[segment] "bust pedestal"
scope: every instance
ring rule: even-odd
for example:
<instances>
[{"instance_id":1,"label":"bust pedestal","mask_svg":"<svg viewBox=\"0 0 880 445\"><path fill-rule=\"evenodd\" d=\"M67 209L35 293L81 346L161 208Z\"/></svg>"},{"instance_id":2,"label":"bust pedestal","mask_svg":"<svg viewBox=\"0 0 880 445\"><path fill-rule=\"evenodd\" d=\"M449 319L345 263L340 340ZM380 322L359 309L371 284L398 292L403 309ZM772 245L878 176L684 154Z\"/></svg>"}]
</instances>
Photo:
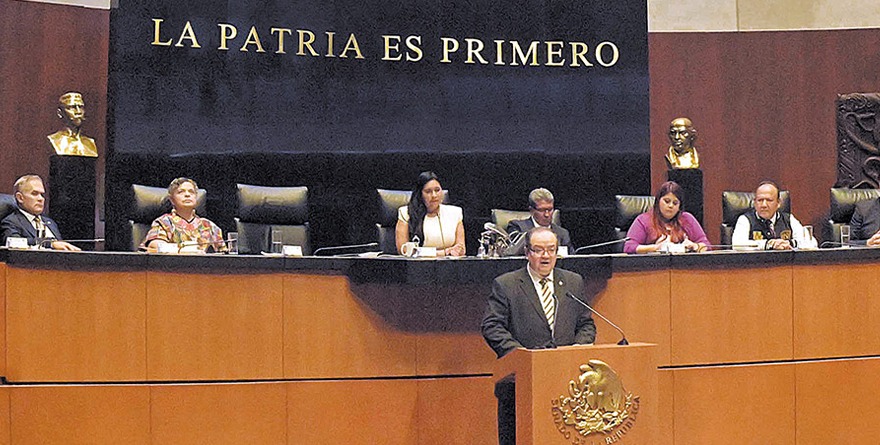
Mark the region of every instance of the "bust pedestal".
<instances>
[{"instance_id":1,"label":"bust pedestal","mask_svg":"<svg viewBox=\"0 0 880 445\"><path fill-rule=\"evenodd\" d=\"M91 239L95 237L96 170L96 158L79 156L64 156L55 154L50 156L50 165L48 182L49 208L49 214L57 223L64 239Z\"/></svg>"},{"instance_id":2,"label":"bust pedestal","mask_svg":"<svg viewBox=\"0 0 880 445\"><path fill-rule=\"evenodd\" d=\"M684 191L685 196L684 203L684 210L692 213L699 223L703 226L703 174L701 169L681 169L679 170L668 170L668 180L678 183Z\"/></svg>"}]
</instances>

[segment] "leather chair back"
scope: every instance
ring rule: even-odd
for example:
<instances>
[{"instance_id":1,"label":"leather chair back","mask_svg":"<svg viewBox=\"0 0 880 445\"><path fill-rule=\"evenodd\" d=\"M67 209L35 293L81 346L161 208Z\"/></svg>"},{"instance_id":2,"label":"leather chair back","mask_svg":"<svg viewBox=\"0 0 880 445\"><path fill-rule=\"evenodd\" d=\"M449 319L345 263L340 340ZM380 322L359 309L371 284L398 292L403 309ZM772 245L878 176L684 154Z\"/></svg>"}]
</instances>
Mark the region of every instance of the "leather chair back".
<instances>
[{"instance_id":1,"label":"leather chair back","mask_svg":"<svg viewBox=\"0 0 880 445\"><path fill-rule=\"evenodd\" d=\"M739 216L754 206L755 192L724 191L722 194L722 218L720 238L720 244L729 246L732 242L732 234ZM779 210L784 212L791 213L791 207L790 192L783 189L780 193L780 205Z\"/></svg>"},{"instance_id":2,"label":"leather chair back","mask_svg":"<svg viewBox=\"0 0 880 445\"><path fill-rule=\"evenodd\" d=\"M155 187L136 184L132 184L133 198L129 216L130 236L130 247L131 251L137 251L139 246L146 236L154 219L164 214L170 212L172 208L170 201L166 199L168 194L167 187ZM206 190L200 188L197 192L197 202L196 213L201 216L206 215Z\"/></svg>"},{"instance_id":3,"label":"leather chair back","mask_svg":"<svg viewBox=\"0 0 880 445\"><path fill-rule=\"evenodd\" d=\"M270 187L241 184L237 184L237 215L235 219L239 240L239 252L243 254L258 254L262 251L270 252L271 234L273 230L281 231L284 245L300 245L305 255L311 254L311 248L308 218L308 188L304 186L296 187Z\"/></svg>"},{"instance_id":4,"label":"leather chair back","mask_svg":"<svg viewBox=\"0 0 880 445\"><path fill-rule=\"evenodd\" d=\"M15 200L14 195L4 194L0 194L0 220L1 220L18 209L17 203Z\"/></svg>"},{"instance_id":5,"label":"leather chair back","mask_svg":"<svg viewBox=\"0 0 880 445\"><path fill-rule=\"evenodd\" d=\"M830 188L830 205L828 225L827 239L833 241L839 241L840 237L840 227L849 224L852 218L857 203L880 198L880 189L861 189L839 188Z\"/></svg>"},{"instance_id":6,"label":"leather chair back","mask_svg":"<svg viewBox=\"0 0 880 445\"><path fill-rule=\"evenodd\" d=\"M630 227L636 218L643 213L651 211L653 207L655 198L653 196L641 195L615 195L615 215L614 228L615 236L619 239L625 238ZM614 244L614 252L623 252L623 243Z\"/></svg>"},{"instance_id":7,"label":"leather chair back","mask_svg":"<svg viewBox=\"0 0 880 445\"><path fill-rule=\"evenodd\" d=\"M527 219L531 217L530 211L523 211L500 209L491 209L491 222L501 229L506 231L508 225L511 221L518 220ZM554 209L552 216L551 222L557 225L561 225L560 209Z\"/></svg>"},{"instance_id":8,"label":"leather chair back","mask_svg":"<svg viewBox=\"0 0 880 445\"><path fill-rule=\"evenodd\" d=\"M0 220L1 220L18 209L18 207L14 197L14 195L0 194ZM0 235L0 246L5 245L5 238L1 232Z\"/></svg>"},{"instance_id":9,"label":"leather chair back","mask_svg":"<svg viewBox=\"0 0 880 445\"><path fill-rule=\"evenodd\" d=\"M398 217L398 209L408 204L411 195L411 191L405 190L399 190L377 189L378 198L377 233L377 241L382 252L389 254L397 254L396 241L396 225ZM448 204L450 195L449 190L444 190L443 204Z\"/></svg>"}]
</instances>

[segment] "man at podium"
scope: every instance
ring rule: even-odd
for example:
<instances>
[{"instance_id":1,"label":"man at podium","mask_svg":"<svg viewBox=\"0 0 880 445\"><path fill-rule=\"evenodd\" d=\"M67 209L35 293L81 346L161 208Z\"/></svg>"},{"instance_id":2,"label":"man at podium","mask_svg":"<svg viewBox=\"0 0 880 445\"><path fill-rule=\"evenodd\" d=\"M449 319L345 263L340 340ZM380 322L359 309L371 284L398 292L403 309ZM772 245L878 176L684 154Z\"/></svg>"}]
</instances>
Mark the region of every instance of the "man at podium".
<instances>
[{"instance_id":1,"label":"man at podium","mask_svg":"<svg viewBox=\"0 0 880 445\"><path fill-rule=\"evenodd\" d=\"M596 328L590 312L568 295L583 297L584 291L583 279L578 273L556 268L558 241L556 234L548 227L536 227L527 232L525 241L528 264L524 268L501 275L494 280L492 290L481 326L483 336L499 358L517 348L538 349L577 344L591 344L595 341ZM515 388L513 380L505 379L496 384L495 393L498 400L498 432L500 445L512 445L516 443L515 420Z\"/></svg>"},{"instance_id":2,"label":"man at podium","mask_svg":"<svg viewBox=\"0 0 880 445\"><path fill-rule=\"evenodd\" d=\"M538 349L577 344L590 344L594 342L596 330L594 322L588 309L572 299L569 294L583 298L584 288L583 279L578 273L556 268L558 241L556 234L550 228L538 227L526 233L526 247L527 267L501 275L494 280L492 290L481 326L483 336L499 358L516 348Z\"/></svg>"}]
</instances>

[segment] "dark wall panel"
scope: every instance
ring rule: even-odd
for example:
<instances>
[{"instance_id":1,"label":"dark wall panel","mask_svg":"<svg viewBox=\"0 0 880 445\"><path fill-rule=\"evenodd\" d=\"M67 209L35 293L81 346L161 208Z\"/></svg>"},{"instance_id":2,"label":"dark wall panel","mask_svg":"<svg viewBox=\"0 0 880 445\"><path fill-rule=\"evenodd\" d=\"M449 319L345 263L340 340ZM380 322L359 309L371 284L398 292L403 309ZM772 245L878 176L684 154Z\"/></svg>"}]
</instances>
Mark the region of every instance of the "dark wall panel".
<instances>
[{"instance_id":1,"label":"dark wall panel","mask_svg":"<svg viewBox=\"0 0 880 445\"><path fill-rule=\"evenodd\" d=\"M37 173L45 178L49 170L49 156L54 151L45 136L61 129L61 122L55 113L58 97L66 91L77 90L83 93L87 109L87 120L83 127L83 133L95 139L100 155L98 166L99 195L103 187L103 161L106 150L106 105L109 28L109 11L12 0L0 0L0 101L0 192L10 193L14 179L26 173Z\"/></svg>"},{"instance_id":2,"label":"dark wall panel","mask_svg":"<svg viewBox=\"0 0 880 445\"><path fill-rule=\"evenodd\" d=\"M669 145L666 136L670 120L680 116L691 117L697 129L704 180L705 221L710 240L718 241L721 210L721 193L725 190L753 190L761 180L771 179L792 192L792 212L805 224L820 225L828 213L829 189L836 181L836 154L835 99L837 94L852 92L874 92L880 90L880 29L855 30L728 33L656 33L650 35L652 182L655 188L667 177L663 157Z\"/></svg>"}]
</instances>

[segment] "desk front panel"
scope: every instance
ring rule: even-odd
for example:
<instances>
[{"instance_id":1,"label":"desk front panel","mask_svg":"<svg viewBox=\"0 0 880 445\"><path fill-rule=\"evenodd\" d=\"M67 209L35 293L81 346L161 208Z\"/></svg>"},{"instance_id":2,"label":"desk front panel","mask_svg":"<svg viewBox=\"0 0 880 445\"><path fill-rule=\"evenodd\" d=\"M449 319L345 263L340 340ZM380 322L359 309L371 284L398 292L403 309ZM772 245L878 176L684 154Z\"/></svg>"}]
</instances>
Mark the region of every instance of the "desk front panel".
<instances>
[{"instance_id":1,"label":"desk front panel","mask_svg":"<svg viewBox=\"0 0 880 445\"><path fill-rule=\"evenodd\" d=\"M9 266L7 270L6 314L7 334L7 376L10 381L48 382L55 381L142 381L146 379L146 272L71 271L21 268Z\"/></svg>"},{"instance_id":2,"label":"desk front panel","mask_svg":"<svg viewBox=\"0 0 880 445\"><path fill-rule=\"evenodd\" d=\"M732 269L715 268L709 269L676 269L671 272L671 364L676 365L766 361L791 359L793 351L792 284L790 266L755 268L751 267Z\"/></svg>"},{"instance_id":3,"label":"desk front panel","mask_svg":"<svg viewBox=\"0 0 880 445\"><path fill-rule=\"evenodd\" d=\"M880 264L844 264L795 265L793 269L794 297L794 320L795 358L841 357L880 354L880 282Z\"/></svg>"},{"instance_id":4,"label":"desk front panel","mask_svg":"<svg viewBox=\"0 0 880 445\"><path fill-rule=\"evenodd\" d=\"M147 321L146 328L148 367L148 381L202 380L282 379L282 343L283 339L282 274L197 274L149 271L147 283Z\"/></svg>"}]
</instances>

